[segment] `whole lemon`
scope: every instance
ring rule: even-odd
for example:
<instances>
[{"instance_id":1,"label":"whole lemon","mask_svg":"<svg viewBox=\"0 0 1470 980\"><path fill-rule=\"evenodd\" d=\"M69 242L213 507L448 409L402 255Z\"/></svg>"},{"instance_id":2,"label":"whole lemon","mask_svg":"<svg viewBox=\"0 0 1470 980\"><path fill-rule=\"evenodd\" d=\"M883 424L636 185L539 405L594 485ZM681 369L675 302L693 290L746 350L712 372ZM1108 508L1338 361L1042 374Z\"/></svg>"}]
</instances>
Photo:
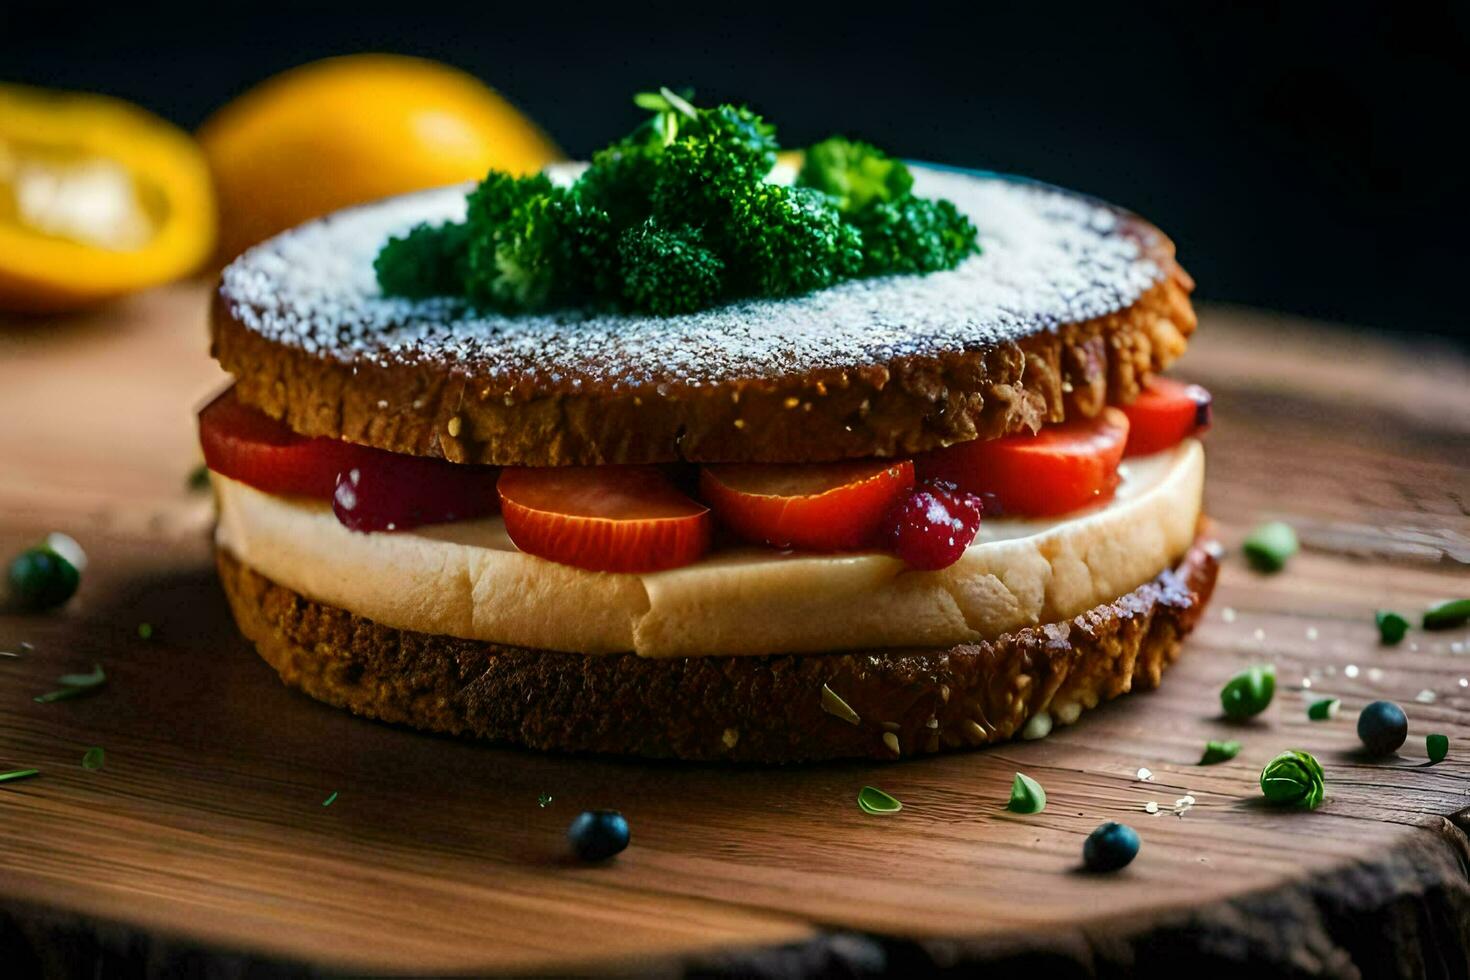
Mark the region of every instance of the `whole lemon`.
<instances>
[{"instance_id":1,"label":"whole lemon","mask_svg":"<svg viewBox=\"0 0 1470 980\"><path fill-rule=\"evenodd\" d=\"M215 112L197 132L215 179L220 211L220 260L228 260L251 245L305 220L343 207L399 193L481 178L492 168L517 173L533 172L562 157L558 147L535 125L489 87L457 69L416 57L365 53L304 64L265 81Z\"/></svg>"}]
</instances>

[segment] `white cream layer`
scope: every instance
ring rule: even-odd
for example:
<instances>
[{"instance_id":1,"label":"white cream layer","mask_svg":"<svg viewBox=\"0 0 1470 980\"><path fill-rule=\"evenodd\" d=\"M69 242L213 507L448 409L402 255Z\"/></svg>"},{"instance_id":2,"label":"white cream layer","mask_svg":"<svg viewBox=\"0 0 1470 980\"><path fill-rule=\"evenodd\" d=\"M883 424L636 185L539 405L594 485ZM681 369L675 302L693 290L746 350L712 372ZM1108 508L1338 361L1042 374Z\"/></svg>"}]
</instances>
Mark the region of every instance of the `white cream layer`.
<instances>
[{"instance_id":1,"label":"white cream layer","mask_svg":"<svg viewBox=\"0 0 1470 980\"><path fill-rule=\"evenodd\" d=\"M742 655L908 646L946 646L993 637L1024 626L1063 620L1131 591L1176 561L1194 539L1201 506L1205 457L1198 441L1188 440L1168 452L1125 461L1118 493L1110 503L1053 521L985 520L976 541L953 567L922 573L883 553L809 554L750 548L719 552L692 566L646 575L597 573L557 564L518 551L498 517L386 533L358 534L340 525L325 503L270 495L212 473L219 509L217 541L243 562L285 587L391 627L527 647L592 654L632 651L647 657Z\"/></svg>"}]
</instances>

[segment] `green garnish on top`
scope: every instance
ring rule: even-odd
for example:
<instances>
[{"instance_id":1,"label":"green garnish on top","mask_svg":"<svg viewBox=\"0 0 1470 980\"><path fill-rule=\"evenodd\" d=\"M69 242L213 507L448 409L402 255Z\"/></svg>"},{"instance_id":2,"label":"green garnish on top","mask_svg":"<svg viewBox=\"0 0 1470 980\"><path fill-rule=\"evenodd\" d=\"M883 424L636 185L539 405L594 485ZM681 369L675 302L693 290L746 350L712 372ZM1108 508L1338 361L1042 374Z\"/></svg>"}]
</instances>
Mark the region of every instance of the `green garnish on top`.
<instances>
[{"instance_id":1,"label":"green garnish on top","mask_svg":"<svg viewBox=\"0 0 1470 980\"><path fill-rule=\"evenodd\" d=\"M869 144L834 137L809 148L794 184L770 182L778 148L774 127L743 106L695 107L685 97L666 88L633 99L653 115L632 133L593 154L589 168L570 186L555 184L544 175L517 177L493 170L469 196L465 222L418 226L384 245L373 264L384 295L418 298L440 295L464 296L478 307L512 313L577 306L619 309L662 316L686 313L740 298L797 295L863 276L930 273L954 267L979 250L976 228L951 202L914 196L908 166Z\"/></svg>"}]
</instances>

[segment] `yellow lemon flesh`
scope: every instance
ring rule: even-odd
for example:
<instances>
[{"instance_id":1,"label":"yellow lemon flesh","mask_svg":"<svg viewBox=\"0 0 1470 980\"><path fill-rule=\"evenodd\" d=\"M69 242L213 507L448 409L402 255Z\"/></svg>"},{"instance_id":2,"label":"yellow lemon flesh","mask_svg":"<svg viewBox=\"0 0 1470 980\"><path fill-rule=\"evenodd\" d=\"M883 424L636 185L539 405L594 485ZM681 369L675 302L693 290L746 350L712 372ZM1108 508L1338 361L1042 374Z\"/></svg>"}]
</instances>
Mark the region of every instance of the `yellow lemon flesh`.
<instances>
[{"instance_id":1,"label":"yellow lemon flesh","mask_svg":"<svg viewBox=\"0 0 1470 980\"><path fill-rule=\"evenodd\" d=\"M85 307L112 297L177 278L195 269L209 253L214 241L214 203L206 163L190 136L135 105L99 95L55 92L0 83L0 311L57 312Z\"/></svg>"},{"instance_id":2,"label":"yellow lemon flesh","mask_svg":"<svg viewBox=\"0 0 1470 980\"><path fill-rule=\"evenodd\" d=\"M497 93L463 72L430 61L395 55L352 55L308 64L275 76L226 105L203 124L198 135L215 177L221 212L220 258L226 261L250 245L311 218L350 205L420 189L482 178L491 168L517 173L533 172L562 156L555 144Z\"/></svg>"}]
</instances>

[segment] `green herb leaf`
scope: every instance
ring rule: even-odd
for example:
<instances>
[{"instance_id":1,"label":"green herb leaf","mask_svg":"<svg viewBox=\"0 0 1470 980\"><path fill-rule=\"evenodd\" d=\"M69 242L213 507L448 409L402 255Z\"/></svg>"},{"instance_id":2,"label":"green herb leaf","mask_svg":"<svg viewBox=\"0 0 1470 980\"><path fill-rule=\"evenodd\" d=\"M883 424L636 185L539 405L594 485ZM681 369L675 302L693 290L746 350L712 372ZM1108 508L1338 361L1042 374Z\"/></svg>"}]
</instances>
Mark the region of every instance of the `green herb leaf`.
<instances>
[{"instance_id":1,"label":"green herb leaf","mask_svg":"<svg viewBox=\"0 0 1470 980\"><path fill-rule=\"evenodd\" d=\"M1449 629L1470 622L1470 597L1442 602L1425 611L1422 622L1423 628L1429 630Z\"/></svg>"},{"instance_id":2,"label":"green herb leaf","mask_svg":"<svg viewBox=\"0 0 1470 980\"><path fill-rule=\"evenodd\" d=\"M877 815L881 815L899 812L903 806L901 802L887 793L875 787L865 785L860 791L857 798L858 805L865 813Z\"/></svg>"},{"instance_id":3,"label":"green herb leaf","mask_svg":"<svg viewBox=\"0 0 1470 980\"><path fill-rule=\"evenodd\" d=\"M1428 757L1432 763L1437 763L1443 760L1448 755L1449 741L1448 736L1440 733L1434 733L1426 736L1426 746Z\"/></svg>"},{"instance_id":4,"label":"green herb leaf","mask_svg":"<svg viewBox=\"0 0 1470 980\"><path fill-rule=\"evenodd\" d=\"M32 768L30 769L21 769L4 772L0 772L0 783L32 777L39 774L40 770Z\"/></svg>"},{"instance_id":5,"label":"green herb leaf","mask_svg":"<svg viewBox=\"0 0 1470 980\"><path fill-rule=\"evenodd\" d=\"M1378 610L1375 614L1375 622L1379 630L1381 643L1390 646L1398 644L1404 637L1410 625L1407 619L1395 612L1387 610Z\"/></svg>"},{"instance_id":6,"label":"green herb leaf","mask_svg":"<svg viewBox=\"0 0 1470 980\"><path fill-rule=\"evenodd\" d=\"M57 683L61 685L59 689L37 696L33 700L39 703L50 703L83 696L100 688L106 681L106 676L100 664L94 664L93 672L86 674L67 674L57 678Z\"/></svg>"},{"instance_id":7,"label":"green herb leaf","mask_svg":"<svg viewBox=\"0 0 1470 980\"><path fill-rule=\"evenodd\" d=\"M1025 814L1034 814L1042 811L1046 804L1046 794L1041 785L1032 778L1017 772L1014 779L1007 808L1013 812Z\"/></svg>"},{"instance_id":8,"label":"green herb leaf","mask_svg":"<svg viewBox=\"0 0 1470 980\"><path fill-rule=\"evenodd\" d=\"M87 750L83 756L81 764L84 769L90 771L96 771L102 769L105 764L105 750L100 747L92 747Z\"/></svg>"},{"instance_id":9,"label":"green herb leaf","mask_svg":"<svg viewBox=\"0 0 1470 980\"><path fill-rule=\"evenodd\" d=\"M1264 711L1274 698L1275 682L1275 664L1251 666L1233 676L1221 689L1220 696L1223 712L1231 719L1240 720L1252 717Z\"/></svg>"},{"instance_id":10,"label":"green herb leaf","mask_svg":"<svg viewBox=\"0 0 1470 980\"><path fill-rule=\"evenodd\" d=\"M324 808L331 806L335 802L339 795L338 791L333 791L329 796L324 799L321 805Z\"/></svg>"},{"instance_id":11,"label":"green herb leaf","mask_svg":"<svg viewBox=\"0 0 1470 980\"><path fill-rule=\"evenodd\" d=\"M1242 746L1240 742L1235 740L1217 741L1206 742L1206 747L1198 765L1212 765L1233 759L1240 751Z\"/></svg>"},{"instance_id":12,"label":"green herb leaf","mask_svg":"<svg viewBox=\"0 0 1470 980\"><path fill-rule=\"evenodd\" d=\"M1283 522L1277 521L1259 525L1243 542L1242 551L1252 567L1261 572L1274 573L1284 568L1289 558L1299 551L1299 543L1293 527Z\"/></svg>"},{"instance_id":13,"label":"green herb leaf","mask_svg":"<svg viewBox=\"0 0 1470 980\"><path fill-rule=\"evenodd\" d=\"M633 97L633 101L636 106L649 111L660 112L670 111L672 107L666 98L658 92L638 92Z\"/></svg>"},{"instance_id":14,"label":"green herb leaf","mask_svg":"<svg viewBox=\"0 0 1470 980\"><path fill-rule=\"evenodd\" d=\"M144 622L137 625L137 634L140 639L147 640L151 639L154 633L154 628L151 623Z\"/></svg>"},{"instance_id":15,"label":"green herb leaf","mask_svg":"<svg viewBox=\"0 0 1470 980\"><path fill-rule=\"evenodd\" d=\"M671 108L692 120L698 119L697 110L690 102L680 95L667 87L661 87L659 93Z\"/></svg>"},{"instance_id":16,"label":"green herb leaf","mask_svg":"<svg viewBox=\"0 0 1470 980\"><path fill-rule=\"evenodd\" d=\"M548 793L544 792L538 795L537 806L544 809L549 806L553 801L553 797Z\"/></svg>"},{"instance_id":17,"label":"green herb leaf","mask_svg":"<svg viewBox=\"0 0 1470 980\"><path fill-rule=\"evenodd\" d=\"M1320 764L1311 754L1297 750L1290 750L1280 754L1265 765L1260 776L1261 790L1268 800L1274 803L1297 806L1308 809L1316 809L1324 800L1324 774Z\"/></svg>"},{"instance_id":18,"label":"green herb leaf","mask_svg":"<svg viewBox=\"0 0 1470 980\"><path fill-rule=\"evenodd\" d=\"M1341 701L1336 698L1324 698L1312 702L1307 709L1308 718L1314 721L1331 720L1336 718L1339 712Z\"/></svg>"},{"instance_id":19,"label":"green herb leaf","mask_svg":"<svg viewBox=\"0 0 1470 980\"><path fill-rule=\"evenodd\" d=\"M185 480L186 488L192 491L201 491L209 487L209 472L207 467L204 463L200 463L190 470Z\"/></svg>"}]
</instances>

